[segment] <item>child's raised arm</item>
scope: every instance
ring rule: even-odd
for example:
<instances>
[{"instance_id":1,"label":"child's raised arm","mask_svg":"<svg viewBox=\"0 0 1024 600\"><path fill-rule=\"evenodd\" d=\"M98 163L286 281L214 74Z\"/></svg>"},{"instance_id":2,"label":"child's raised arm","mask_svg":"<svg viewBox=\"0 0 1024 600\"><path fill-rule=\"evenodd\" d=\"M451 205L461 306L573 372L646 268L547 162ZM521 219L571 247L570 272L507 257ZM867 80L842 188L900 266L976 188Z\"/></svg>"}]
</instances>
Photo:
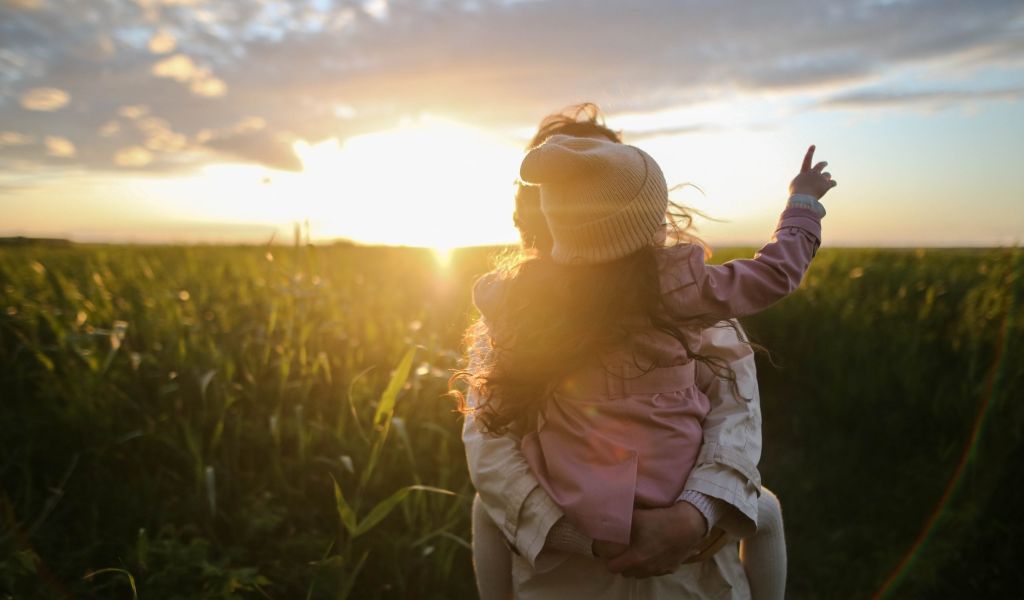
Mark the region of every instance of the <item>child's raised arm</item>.
<instances>
[{"instance_id":1,"label":"child's raised arm","mask_svg":"<svg viewBox=\"0 0 1024 600\"><path fill-rule=\"evenodd\" d=\"M800 172L790 183L790 199L771 240L751 259L734 260L718 266L705 264L703 249L696 247L682 248L686 255L677 258L685 263L669 265L663 280L662 292L675 317L719 319L745 316L761 311L789 294L798 287L820 243L821 237L821 219L826 212L818 200L837 184L824 169L826 161L811 166L815 148L812 144L805 155Z\"/></svg>"}]
</instances>

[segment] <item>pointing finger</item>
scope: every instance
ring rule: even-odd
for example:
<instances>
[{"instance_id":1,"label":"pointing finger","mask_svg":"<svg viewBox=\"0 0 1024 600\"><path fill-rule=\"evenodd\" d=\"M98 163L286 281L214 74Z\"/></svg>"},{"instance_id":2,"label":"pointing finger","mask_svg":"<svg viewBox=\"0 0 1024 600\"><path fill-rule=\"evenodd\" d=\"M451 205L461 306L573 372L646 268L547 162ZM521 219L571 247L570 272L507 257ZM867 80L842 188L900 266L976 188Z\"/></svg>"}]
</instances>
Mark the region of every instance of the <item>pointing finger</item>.
<instances>
[{"instance_id":1,"label":"pointing finger","mask_svg":"<svg viewBox=\"0 0 1024 600\"><path fill-rule=\"evenodd\" d=\"M808 149L803 160L801 168L801 172L809 171L812 163L815 146L811 145Z\"/></svg>"}]
</instances>

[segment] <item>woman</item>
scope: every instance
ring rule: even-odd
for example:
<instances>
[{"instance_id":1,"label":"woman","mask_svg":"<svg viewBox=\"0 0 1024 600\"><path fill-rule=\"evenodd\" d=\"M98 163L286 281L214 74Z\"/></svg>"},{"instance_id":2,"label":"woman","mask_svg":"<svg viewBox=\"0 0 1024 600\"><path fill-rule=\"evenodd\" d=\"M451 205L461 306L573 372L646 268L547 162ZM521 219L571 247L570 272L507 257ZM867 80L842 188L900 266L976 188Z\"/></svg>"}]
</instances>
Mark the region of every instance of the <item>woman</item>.
<instances>
[{"instance_id":1,"label":"woman","mask_svg":"<svg viewBox=\"0 0 1024 600\"><path fill-rule=\"evenodd\" d=\"M704 441L699 459L678 502L672 507L636 511L630 549L607 562L607 569L595 569L590 541L563 520L562 514L531 473L516 438L484 436L472 415L467 415L464 437L471 476L479 493L474 505L474 552L481 598L509 597L513 578L518 597L569 597L584 594L595 597L659 597L673 595L684 597L750 597L736 543L728 545L708 560L678 567L715 525L735 537L750 536L757 521L759 482L756 464L760 451L760 418L753 355L735 327L713 327L705 332L701 349L728 362L737 376L738 389L706 372L700 377L711 399L711 411L704 424ZM591 104L545 118L530 145L534 147L555 134L603 138L619 143L619 136L602 124L598 110ZM520 186L516 196L515 220L526 248L545 255L551 248L551 238L540 210L535 188ZM778 504L768 493L761 502L761 513L777 511ZM781 597L785 576L774 584L778 591L757 592L758 598ZM494 551L497 542L507 540L516 556ZM479 359L487 349L478 347L474 356ZM468 403L476 401L471 392ZM777 539L782 543L780 526Z\"/></svg>"}]
</instances>

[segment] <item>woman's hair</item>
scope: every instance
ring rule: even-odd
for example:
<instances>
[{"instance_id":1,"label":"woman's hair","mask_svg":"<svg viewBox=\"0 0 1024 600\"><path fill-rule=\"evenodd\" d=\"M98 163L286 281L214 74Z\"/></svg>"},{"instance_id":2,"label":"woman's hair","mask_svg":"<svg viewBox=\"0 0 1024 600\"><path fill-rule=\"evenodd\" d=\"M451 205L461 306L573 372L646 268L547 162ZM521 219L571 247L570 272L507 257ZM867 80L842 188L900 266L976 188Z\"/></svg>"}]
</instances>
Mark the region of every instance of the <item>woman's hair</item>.
<instances>
[{"instance_id":1,"label":"woman's hair","mask_svg":"<svg viewBox=\"0 0 1024 600\"><path fill-rule=\"evenodd\" d=\"M498 266L496 276L502 284L500 299L489 313L486 327L479 321L467 331L466 341L474 360L467 369L455 372L449 384L463 412L474 412L485 432L496 435L511 432L521 434L533 427L538 413L565 376L585 366L595 365L607 351L628 345L632 333L654 329L677 340L691 358L707 365L715 374L736 384L736 376L725 360L700 354L698 348L692 348L684 328L713 326L712 322L699 319L683 320L675 317L666 305L661 292L658 254L665 246L653 240L651 245L616 261L593 265L559 265L550 259L551 239L537 201L537 222L524 218L519 197L527 188L520 186L517 196L517 220L527 253L505 256ZM571 131L570 135L601 135L620 143L619 135L606 128L596 106L586 103L545 118L533 142L534 146L555 134ZM672 202L666 215L667 239L673 243L704 244L691 234L693 226L691 212ZM476 408L469 408L454 384L463 380L480 395ZM637 366L645 370L667 365L650 364Z\"/></svg>"}]
</instances>

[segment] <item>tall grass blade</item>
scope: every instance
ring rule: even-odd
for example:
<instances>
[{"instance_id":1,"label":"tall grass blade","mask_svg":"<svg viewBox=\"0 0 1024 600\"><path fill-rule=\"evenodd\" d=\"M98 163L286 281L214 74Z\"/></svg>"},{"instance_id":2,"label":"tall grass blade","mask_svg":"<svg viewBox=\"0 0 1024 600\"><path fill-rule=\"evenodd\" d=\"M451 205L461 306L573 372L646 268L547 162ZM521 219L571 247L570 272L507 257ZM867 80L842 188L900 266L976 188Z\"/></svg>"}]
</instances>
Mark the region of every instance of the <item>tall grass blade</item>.
<instances>
[{"instance_id":1,"label":"tall grass blade","mask_svg":"<svg viewBox=\"0 0 1024 600\"><path fill-rule=\"evenodd\" d=\"M380 522L413 491L419 491L437 493L448 495L456 495L452 491L434 487L421 485L412 485L400 489L384 500L380 502L368 513L366 517L359 522L353 533L353 537L356 537L371 530Z\"/></svg>"},{"instance_id":2,"label":"tall grass blade","mask_svg":"<svg viewBox=\"0 0 1024 600\"><path fill-rule=\"evenodd\" d=\"M408 378L416 351L416 347L411 347L406 352L392 376L386 389L382 394L375 413L373 423L375 428L383 428L382 437L386 436L394 411L398 395Z\"/></svg>"},{"instance_id":3,"label":"tall grass blade","mask_svg":"<svg viewBox=\"0 0 1024 600\"><path fill-rule=\"evenodd\" d=\"M347 600L347 599L351 593L359 574L363 567L369 555L369 551L365 551L358 562L342 586L337 596L339 600Z\"/></svg>"},{"instance_id":4,"label":"tall grass blade","mask_svg":"<svg viewBox=\"0 0 1024 600\"><path fill-rule=\"evenodd\" d=\"M360 485L361 489L368 482L374 471L384 444L387 438L393 416L398 395L408 378L415 354L416 348L411 346L406 352L393 373L388 385L382 395L375 412L373 422L374 428L378 430L379 434L372 447L367 465L360 477Z\"/></svg>"},{"instance_id":5,"label":"tall grass blade","mask_svg":"<svg viewBox=\"0 0 1024 600\"><path fill-rule=\"evenodd\" d=\"M354 536L357 526L357 522L355 513L350 506L344 496L339 485L332 475L336 508L340 521L350 536Z\"/></svg>"},{"instance_id":6,"label":"tall grass blade","mask_svg":"<svg viewBox=\"0 0 1024 600\"><path fill-rule=\"evenodd\" d=\"M127 577L130 586L132 591L132 596L133 600L138 600L138 593L134 576L127 569L113 568L105 568L89 572L82 577L87 581L91 581L95 576L108 573L114 573L121 574Z\"/></svg>"}]
</instances>

